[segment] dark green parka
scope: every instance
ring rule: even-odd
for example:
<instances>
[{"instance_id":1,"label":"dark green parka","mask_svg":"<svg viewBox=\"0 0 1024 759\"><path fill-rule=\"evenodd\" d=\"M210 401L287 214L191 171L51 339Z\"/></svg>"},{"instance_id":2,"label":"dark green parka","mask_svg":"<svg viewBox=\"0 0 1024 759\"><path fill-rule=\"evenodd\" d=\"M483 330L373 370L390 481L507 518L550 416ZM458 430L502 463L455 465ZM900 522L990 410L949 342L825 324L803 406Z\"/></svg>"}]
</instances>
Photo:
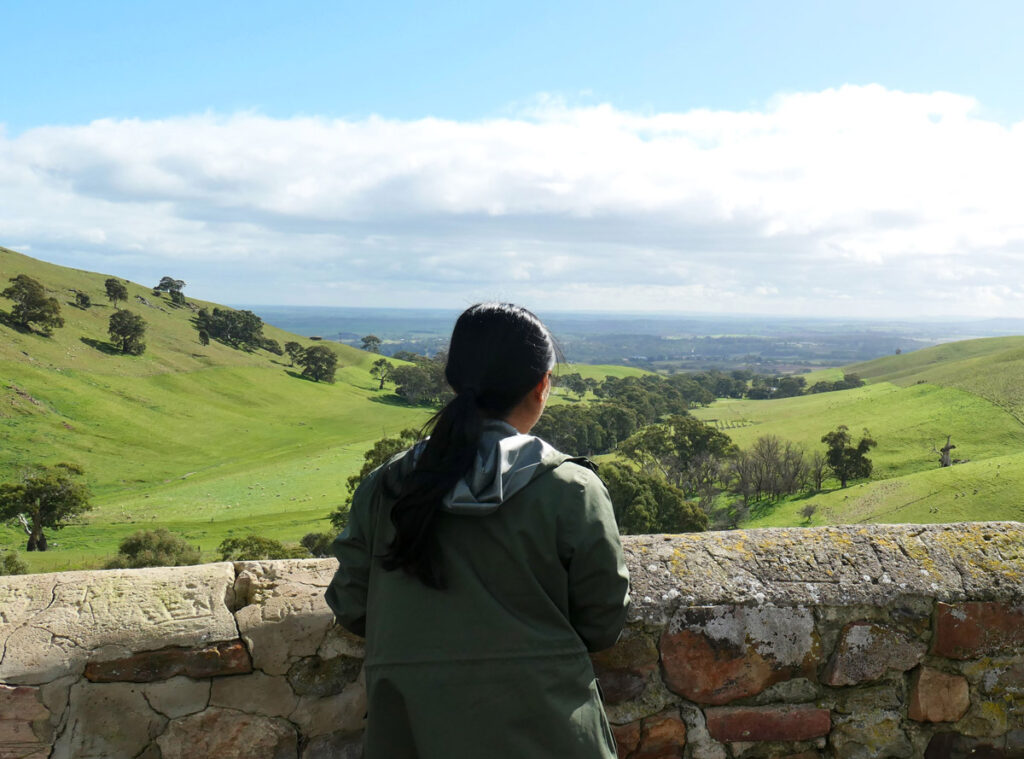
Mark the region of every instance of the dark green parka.
<instances>
[{"instance_id":1,"label":"dark green parka","mask_svg":"<svg viewBox=\"0 0 1024 759\"><path fill-rule=\"evenodd\" d=\"M610 501L603 483L585 461L571 458L502 422L486 423L476 466L446 499L436 526L447 584L444 590L431 589L402 571L384 572L379 561L394 534L389 513L403 478L412 470L416 449L399 455L372 473L355 492L348 526L333 545L340 566L325 596L341 625L367 639L366 668L369 716L365 759L615 759L615 748L587 652L613 646L624 624L628 602L628 577Z\"/></svg>"}]
</instances>

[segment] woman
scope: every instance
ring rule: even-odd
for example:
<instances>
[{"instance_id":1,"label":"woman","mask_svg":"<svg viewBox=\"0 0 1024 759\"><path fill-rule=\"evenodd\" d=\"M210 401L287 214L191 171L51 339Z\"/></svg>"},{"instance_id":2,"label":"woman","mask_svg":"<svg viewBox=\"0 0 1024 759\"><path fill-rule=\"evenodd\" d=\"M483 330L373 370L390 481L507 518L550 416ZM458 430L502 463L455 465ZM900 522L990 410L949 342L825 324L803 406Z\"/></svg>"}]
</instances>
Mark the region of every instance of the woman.
<instances>
[{"instance_id":1,"label":"woman","mask_svg":"<svg viewBox=\"0 0 1024 759\"><path fill-rule=\"evenodd\" d=\"M612 646L622 628L628 604L628 578L608 493L588 461L564 455L528 432L540 417L550 391L556 352L549 332L531 312L511 304L477 304L460 315L451 338L445 377L457 395L434 419L432 436L373 471L355 492L347 529L333 544L340 566L327 592L327 601L346 630L365 637L368 714L365 759L613 759L615 748L587 652Z\"/></svg>"}]
</instances>

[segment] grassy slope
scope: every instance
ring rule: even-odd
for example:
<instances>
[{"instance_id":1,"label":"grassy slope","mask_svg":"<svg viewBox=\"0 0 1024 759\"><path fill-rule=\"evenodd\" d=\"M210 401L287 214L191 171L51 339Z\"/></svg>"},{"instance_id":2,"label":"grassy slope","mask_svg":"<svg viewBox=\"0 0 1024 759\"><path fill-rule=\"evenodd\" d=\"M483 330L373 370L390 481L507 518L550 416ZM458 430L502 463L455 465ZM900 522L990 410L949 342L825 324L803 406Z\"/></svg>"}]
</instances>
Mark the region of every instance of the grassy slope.
<instances>
[{"instance_id":1,"label":"grassy slope","mask_svg":"<svg viewBox=\"0 0 1024 759\"><path fill-rule=\"evenodd\" d=\"M424 423L429 411L386 402L367 371L375 356L341 345L324 342L338 353L341 366L336 385L324 385L304 380L283 359L263 351L246 353L215 342L205 348L198 343L189 308L173 308L166 299L154 298L147 288L129 282L130 308L148 320L147 352L139 358L104 353L110 307L104 296L104 275L58 267L0 248L0 283L21 272L40 280L61 302L66 326L45 337L0 326L0 425L5 443L0 451L0 477L9 479L29 463L70 460L84 465L97 505L84 524L51 534L62 550L26 555L34 571L98 564L114 553L121 537L142 526L162 525L181 531L208 556L224 536L254 530L290 541L326 526L325 516L343 496L345 478L358 467L363 449L383 434ZM96 305L84 311L72 306L73 290L88 292ZM0 527L0 545L18 545L23 539L14 529ZM268 326L264 333L280 341L310 342ZM161 308L149 308L134 299L139 294ZM0 299L0 309L9 310L11 302Z\"/></svg>"},{"instance_id":2,"label":"grassy slope","mask_svg":"<svg viewBox=\"0 0 1024 759\"><path fill-rule=\"evenodd\" d=\"M345 479L361 465L363 451L381 436L424 424L432 410L405 406L389 392L381 393L367 371L377 357L338 343L324 343L338 353L341 367L334 386L301 379L286 357L240 351L215 341L205 348L198 342L191 309L175 307L143 286L128 281L129 301L118 305L141 314L148 324L146 353L136 358L110 352L106 327L113 309L104 296L107 275L59 267L0 247L0 290L12 276L24 273L42 282L61 303L66 325L48 337L0 326L0 481L14 477L28 464L73 461L84 466L96 506L83 523L49 534L58 550L24 555L34 572L100 565L113 555L121 538L142 527L166 526L186 536L211 558L223 537L254 531L292 542L308 532L328 529L326 516L345 495ZM633 368L574 365L565 369L597 378L643 374ZM0 526L0 546L23 546L23 536L13 528ZM280 341L311 342L268 325L264 334ZM88 311L74 307L74 290L89 293L94 304ZM0 311L9 311L11 302L0 298ZM199 307L217 304L191 300Z\"/></svg>"},{"instance_id":3,"label":"grassy slope","mask_svg":"<svg viewBox=\"0 0 1024 759\"><path fill-rule=\"evenodd\" d=\"M843 422L856 434L866 426L880 445L871 453L875 466L873 481L806 499L795 499L753 514L748 526L796 525L804 522L798 511L811 502L819 507L813 523L872 522L949 522L963 520L1024 518L1024 502L1018 497L1024 481L1024 390L1019 379L1024 375L1024 337L1009 337L949 343L899 356L890 356L844 368L869 380L870 384L860 389L772 401L721 401L696 413L702 420L718 419L717 424L743 448L764 434L774 434L819 449L821 435ZM971 462L940 470L933 447L940 447L948 434L958 447L953 455Z\"/></svg>"},{"instance_id":4,"label":"grassy slope","mask_svg":"<svg viewBox=\"0 0 1024 759\"><path fill-rule=\"evenodd\" d=\"M851 366L847 370L856 372L866 379L876 382L886 381L905 386L921 382L961 389L986 399L1024 421L1024 383L1020 382L1024 374L1024 336L980 339L945 344L898 356L890 356Z\"/></svg>"}]
</instances>

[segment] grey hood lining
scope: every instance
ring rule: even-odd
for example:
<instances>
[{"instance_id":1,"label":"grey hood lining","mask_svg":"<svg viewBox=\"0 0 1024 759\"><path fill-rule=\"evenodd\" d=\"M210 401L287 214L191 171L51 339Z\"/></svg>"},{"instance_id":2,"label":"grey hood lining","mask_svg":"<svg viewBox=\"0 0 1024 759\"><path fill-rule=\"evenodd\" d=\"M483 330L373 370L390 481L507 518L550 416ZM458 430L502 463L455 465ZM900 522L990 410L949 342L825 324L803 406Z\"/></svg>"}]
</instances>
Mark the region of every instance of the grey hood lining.
<instances>
[{"instance_id":1,"label":"grey hood lining","mask_svg":"<svg viewBox=\"0 0 1024 759\"><path fill-rule=\"evenodd\" d=\"M538 476L560 464L568 458L540 438L518 432L516 428L502 420L488 420L484 425L474 462L467 474L457 482L452 490L442 501L443 511L463 515L484 515L495 512L500 505L524 488Z\"/></svg>"}]
</instances>

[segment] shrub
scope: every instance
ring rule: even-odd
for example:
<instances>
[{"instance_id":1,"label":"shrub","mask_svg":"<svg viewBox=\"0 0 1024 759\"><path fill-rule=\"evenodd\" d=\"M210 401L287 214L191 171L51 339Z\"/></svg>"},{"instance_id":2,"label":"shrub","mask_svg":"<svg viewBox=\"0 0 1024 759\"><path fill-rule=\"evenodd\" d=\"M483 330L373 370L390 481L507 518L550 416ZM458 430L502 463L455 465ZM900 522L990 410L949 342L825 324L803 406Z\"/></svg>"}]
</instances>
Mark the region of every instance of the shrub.
<instances>
[{"instance_id":1,"label":"shrub","mask_svg":"<svg viewBox=\"0 0 1024 759\"><path fill-rule=\"evenodd\" d=\"M153 530L140 530L123 539L119 546L119 554L105 566L109 569L122 568L137 568L159 566L182 566L200 563L200 550L190 545L181 537L164 528Z\"/></svg>"},{"instance_id":2,"label":"shrub","mask_svg":"<svg viewBox=\"0 0 1024 759\"><path fill-rule=\"evenodd\" d=\"M18 575L28 573L28 566L20 557L18 553L14 551L10 551L4 555L2 560L0 560L0 576L7 575Z\"/></svg>"}]
</instances>

